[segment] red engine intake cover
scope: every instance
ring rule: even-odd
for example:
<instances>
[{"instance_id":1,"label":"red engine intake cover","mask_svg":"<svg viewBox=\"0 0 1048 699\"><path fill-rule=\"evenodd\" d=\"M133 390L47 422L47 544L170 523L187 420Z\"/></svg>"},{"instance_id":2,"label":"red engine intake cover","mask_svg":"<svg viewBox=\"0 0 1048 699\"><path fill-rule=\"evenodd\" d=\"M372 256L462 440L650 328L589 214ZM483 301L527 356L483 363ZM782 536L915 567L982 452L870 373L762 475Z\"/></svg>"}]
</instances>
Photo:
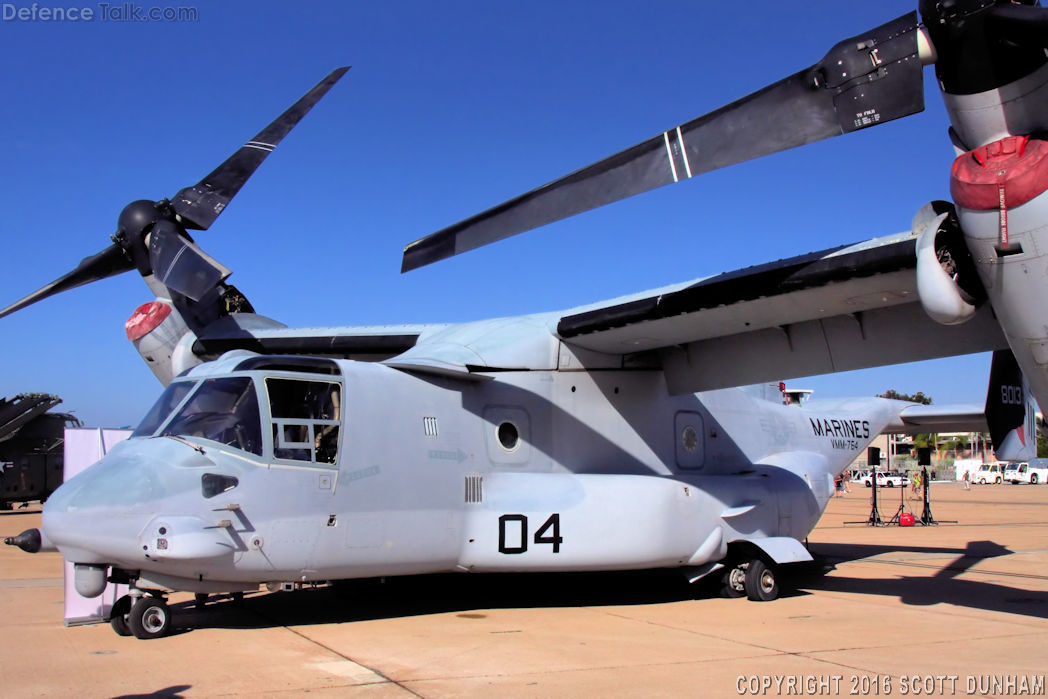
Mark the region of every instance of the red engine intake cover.
<instances>
[{"instance_id":1,"label":"red engine intake cover","mask_svg":"<svg viewBox=\"0 0 1048 699\"><path fill-rule=\"evenodd\" d=\"M953 163L951 175L951 192L954 202L961 207L974 210L1002 210L1016 207L1032 199L1048 189L1048 142L1026 136L1010 136L960 155Z\"/></svg>"},{"instance_id":2,"label":"red engine intake cover","mask_svg":"<svg viewBox=\"0 0 1048 699\"><path fill-rule=\"evenodd\" d=\"M148 334L161 324L171 312L171 307L158 301L154 301L139 306L125 324L125 329L128 339L133 342Z\"/></svg>"}]
</instances>

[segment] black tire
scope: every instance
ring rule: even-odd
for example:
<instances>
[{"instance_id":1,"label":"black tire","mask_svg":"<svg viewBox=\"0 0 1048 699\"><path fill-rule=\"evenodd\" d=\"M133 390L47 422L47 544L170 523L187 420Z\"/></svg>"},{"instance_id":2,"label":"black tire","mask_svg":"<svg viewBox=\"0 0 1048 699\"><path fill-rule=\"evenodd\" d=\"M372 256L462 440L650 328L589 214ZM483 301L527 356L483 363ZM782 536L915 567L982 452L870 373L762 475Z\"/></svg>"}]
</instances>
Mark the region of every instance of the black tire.
<instances>
[{"instance_id":1,"label":"black tire","mask_svg":"<svg viewBox=\"0 0 1048 699\"><path fill-rule=\"evenodd\" d=\"M171 611L163 600L152 597L141 597L134 603L128 616L128 626L136 638L145 640L159 638L164 636L171 630Z\"/></svg>"},{"instance_id":2,"label":"black tire","mask_svg":"<svg viewBox=\"0 0 1048 699\"><path fill-rule=\"evenodd\" d=\"M746 575L746 569L738 564L729 564L721 578L721 583L720 596L726 598L739 598L746 595L745 583Z\"/></svg>"},{"instance_id":3,"label":"black tire","mask_svg":"<svg viewBox=\"0 0 1048 699\"><path fill-rule=\"evenodd\" d=\"M110 624L112 628L119 636L126 637L133 635L128 623L128 615L131 609L132 603L132 599L128 594L118 599L114 604L111 610Z\"/></svg>"},{"instance_id":4,"label":"black tire","mask_svg":"<svg viewBox=\"0 0 1048 699\"><path fill-rule=\"evenodd\" d=\"M894 484L891 480L887 481L885 485L889 488L893 488L894 486Z\"/></svg>"},{"instance_id":5,"label":"black tire","mask_svg":"<svg viewBox=\"0 0 1048 699\"><path fill-rule=\"evenodd\" d=\"M997 477L995 481L995 484L1001 484L1002 482L1002 481L1001 477Z\"/></svg>"},{"instance_id":6,"label":"black tire","mask_svg":"<svg viewBox=\"0 0 1048 699\"><path fill-rule=\"evenodd\" d=\"M869 481L865 481L864 483L865 487L870 488L872 488L872 483Z\"/></svg>"},{"instance_id":7,"label":"black tire","mask_svg":"<svg viewBox=\"0 0 1048 699\"><path fill-rule=\"evenodd\" d=\"M774 567L767 565L762 559L755 559L750 562L746 572L745 583L746 594L749 599L755 601L771 601L778 598L780 590Z\"/></svg>"},{"instance_id":8,"label":"black tire","mask_svg":"<svg viewBox=\"0 0 1048 699\"><path fill-rule=\"evenodd\" d=\"M1030 479L1030 483L1033 485L1037 485L1039 481L1038 476L1037 474L1031 474Z\"/></svg>"}]
</instances>

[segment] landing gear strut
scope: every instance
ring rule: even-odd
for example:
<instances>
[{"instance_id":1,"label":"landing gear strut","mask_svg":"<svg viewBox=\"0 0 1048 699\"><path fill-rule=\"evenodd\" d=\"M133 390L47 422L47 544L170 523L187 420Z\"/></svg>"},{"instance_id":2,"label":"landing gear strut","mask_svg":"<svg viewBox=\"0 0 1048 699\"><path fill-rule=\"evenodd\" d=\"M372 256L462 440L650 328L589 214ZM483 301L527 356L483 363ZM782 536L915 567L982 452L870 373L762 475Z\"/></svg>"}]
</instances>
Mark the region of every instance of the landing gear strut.
<instances>
[{"instance_id":1,"label":"landing gear strut","mask_svg":"<svg viewBox=\"0 0 1048 699\"><path fill-rule=\"evenodd\" d=\"M738 598L746 595L745 585L747 563L732 565L725 570L721 580L722 584L721 591L721 596L727 598Z\"/></svg>"}]
</instances>

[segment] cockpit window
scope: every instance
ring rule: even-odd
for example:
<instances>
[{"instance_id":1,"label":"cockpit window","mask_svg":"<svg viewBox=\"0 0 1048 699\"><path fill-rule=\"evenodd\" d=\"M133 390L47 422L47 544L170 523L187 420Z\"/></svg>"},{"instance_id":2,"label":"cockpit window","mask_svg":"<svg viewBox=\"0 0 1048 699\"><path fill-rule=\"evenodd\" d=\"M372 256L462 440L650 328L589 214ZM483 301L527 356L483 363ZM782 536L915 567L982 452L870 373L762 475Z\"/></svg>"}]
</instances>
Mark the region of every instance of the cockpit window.
<instances>
[{"instance_id":1,"label":"cockpit window","mask_svg":"<svg viewBox=\"0 0 1048 699\"><path fill-rule=\"evenodd\" d=\"M266 379L272 418L274 458L330 464L337 464L337 458L341 404L340 384L335 382L288 379L271 377Z\"/></svg>"},{"instance_id":2,"label":"cockpit window","mask_svg":"<svg viewBox=\"0 0 1048 699\"><path fill-rule=\"evenodd\" d=\"M130 437L138 437L151 436L170 414L182 401L190 390L197 384L194 380L170 383L161 396L153 406Z\"/></svg>"},{"instance_id":3,"label":"cockpit window","mask_svg":"<svg viewBox=\"0 0 1048 699\"><path fill-rule=\"evenodd\" d=\"M259 408L253 383L251 377L229 377L225 378L207 379L172 419L161 434L166 435L202 437L262 456L261 424Z\"/></svg>"}]
</instances>

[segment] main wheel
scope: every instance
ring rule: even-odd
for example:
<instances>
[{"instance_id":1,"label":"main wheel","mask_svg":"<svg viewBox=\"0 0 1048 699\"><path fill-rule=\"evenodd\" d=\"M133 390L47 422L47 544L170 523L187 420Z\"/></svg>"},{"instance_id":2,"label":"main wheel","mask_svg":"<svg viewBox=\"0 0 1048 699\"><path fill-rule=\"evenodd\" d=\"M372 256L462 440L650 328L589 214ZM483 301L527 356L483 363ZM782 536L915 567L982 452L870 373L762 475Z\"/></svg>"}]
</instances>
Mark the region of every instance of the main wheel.
<instances>
[{"instance_id":1,"label":"main wheel","mask_svg":"<svg viewBox=\"0 0 1048 699\"><path fill-rule=\"evenodd\" d=\"M1002 482L1002 481L1001 477L998 476L995 480L995 484L1001 484Z\"/></svg>"},{"instance_id":2,"label":"main wheel","mask_svg":"<svg viewBox=\"0 0 1048 699\"><path fill-rule=\"evenodd\" d=\"M740 564L735 564L725 570L721 579L722 583L720 593L722 597L729 598L739 598L746 594L745 584L746 574L746 569Z\"/></svg>"},{"instance_id":3,"label":"main wheel","mask_svg":"<svg viewBox=\"0 0 1048 699\"><path fill-rule=\"evenodd\" d=\"M171 612L163 600L152 597L141 597L133 605L127 619L128 626L137 639L150 639L159 638L167 634L171 628Z\"/></svg>"},{"instance_id":4,"label":"main wheel","mask_svg":"<svg viewBox=\"0 0 1048 699\"><path fill-rule=\"evenodd\" d=\"M115 602L111 610L110 624L113 630L120 636L127 637L133 635L128 623L128 615L131 609L132 603L132 599L129 595L124 595Z\"/></svg>"},{"instance_id":5,"label":"main wheel","mask_svg":"<svg viewBox=\"0 0 1048 699\"><path fill-rule=\"evenodd\" d=\"M745 590L749 599L755 601L770 601L776 599L779 594L779 586L776 579L774 569L770 567L761 559L755 559L750 562L745 574Z\"/></svg>"},{"instance_id":6,"label":"main wheel","mask_svg":"<svg viewBox=\"0 0 1048 699\"><path fill-rule=\"evenodd\" d=\"M894 483L890 480L886 482L886 486L890 488L894 487Z\"/></svg>"}]
</instances>

